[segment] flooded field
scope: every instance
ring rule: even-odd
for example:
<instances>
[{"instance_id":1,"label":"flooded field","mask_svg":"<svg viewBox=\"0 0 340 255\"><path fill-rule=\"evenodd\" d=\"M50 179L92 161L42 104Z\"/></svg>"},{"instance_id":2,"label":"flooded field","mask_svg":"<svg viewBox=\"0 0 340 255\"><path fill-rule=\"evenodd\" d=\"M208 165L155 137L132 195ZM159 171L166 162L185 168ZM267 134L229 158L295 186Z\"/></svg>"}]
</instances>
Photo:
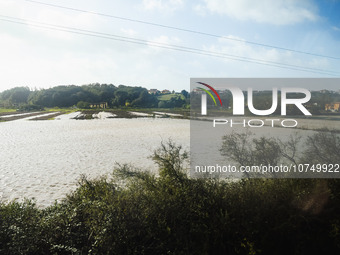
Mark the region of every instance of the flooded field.
<instances>
[{"instance_id":1,"label":"flooded field","mask_svg":"<svg viewBox=\"0 0 340 255\"><path fill-rule=\"evenodd\" d=\"M152 118L149 113L131 112L139 118L118 118L112 113L96 113L93 120L74 120L83 113L77 112L55 116L57 113L44 113L24 114L18 119L10 121L0 122L0 135L1 139L0 152L0 201L10 201L14 199L35 198L39 206L48 206L56 200L60 200L68 193L75 189L77 182L82 174L92 178L111 173L114 168L116 162L121 164L130 163L142 169L155 171L157 167L149 157L162 141L166 141L170 138L188 150L190 146L190 121L186 119L158 118ZM267 135L283 139L296 132L306 135L311 134L315 131L308 131L300 129L278 128L264 126L261 130L254 128L258 136ZM330 120L314 121L305 119L299 121L300 128L313 129L321 129L325 127L332 129L340 129L338 120ZM217 144L207 136L204 127L198 135L208 151L216 151L212 159L218 161L222 160L219 150L221 143ZM221 125L217 128L225 134L230 134L233 130L240 131L239 127L232 129ZM53 116L54 120L36 121L32 120L49 118ZM199 125L211 125L206 120ZM154 114L161 116L162 112ZM191 155L193 159L196 155Z\"/></svg>"},{"instance_id":2,"label":"flooded field","mask_svg":"<svg viewBox=\"0 0 340 255\"><path fill-rule=\"evenodd\" d=\"M116 162L121 163L131 163L140 168L154 171L157 167L149 157L162 141L166 141L170 138L189 149L189 121L165 118L151 118L115 119L102 117L94 120L76 120L72 119L77 113L62 115L51 121L29 121L22 119L0 123L0 132L1 142L0 157L1 161L0 170L0 201L8 201L13 199L36 198L39 205L46 206L63 197L75 188L80 175L84 174L89 177L94 177L111 173Z\"/></svg>"}]
</instances>

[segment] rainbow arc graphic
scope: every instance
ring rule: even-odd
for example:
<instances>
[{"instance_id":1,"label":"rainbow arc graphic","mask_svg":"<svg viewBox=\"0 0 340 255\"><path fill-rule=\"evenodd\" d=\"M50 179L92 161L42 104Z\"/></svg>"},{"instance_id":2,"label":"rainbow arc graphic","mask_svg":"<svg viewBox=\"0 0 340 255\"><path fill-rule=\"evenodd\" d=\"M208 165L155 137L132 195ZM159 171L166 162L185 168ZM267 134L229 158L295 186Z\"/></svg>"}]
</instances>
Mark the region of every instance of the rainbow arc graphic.
<instances>
[{"instance_id":1,"label":"rainbow arc graphic","mask_svg":"<svg viewBox=\"0 0 340 255\"><path fill-rule=\"evenodd\" d=\"M205 83L201 82L196 82L210 89L217 97L222 107L222 102L220 97L216 90L211 86ZM217 103L214 97L211 92L206 89L200 87L196 87L199 89L207 93L213 100L215 104L216 107L217 105Z\"/></svg>"}]
</instances>

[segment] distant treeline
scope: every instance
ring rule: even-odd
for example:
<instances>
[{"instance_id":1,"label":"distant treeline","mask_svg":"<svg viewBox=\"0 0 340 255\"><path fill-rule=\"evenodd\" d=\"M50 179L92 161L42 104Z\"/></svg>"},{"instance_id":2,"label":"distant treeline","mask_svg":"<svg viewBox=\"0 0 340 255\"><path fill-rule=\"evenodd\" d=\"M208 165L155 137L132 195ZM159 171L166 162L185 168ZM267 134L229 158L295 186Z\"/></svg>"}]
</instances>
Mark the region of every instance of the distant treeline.
<instances>
[{"instance_id":1,"label":"distant treeline","mask_svg":"<svg viewBox=\"0 0 340 255\"><path fill-rule=\"evenodd\" d=\"M45 107L69 107L76 106L79 108L91 108L91 105L103 103L109 107L132 107L155 108L175 108L188 107L190 104L198 109L200 108L201 100L200 92L189 93L185 90L175 94L174 92L164 100L160 94L149 93L148 89L141 87L135 87L122 85L116 86L112 84L101 84L98 83L80 86L71 85L65 86L59 86L47 89L36 90L32 91L27 87L18 87L7 90L0 93L0 107L9 108L26 108L37 109ZM330 104L336 102L340 102L340 93L326 90L320 91L311 91L312 96L311 99L305 106L312 114L325 113L325 104ZM271 109L272 103L272 90L265 91L256 91L253 95L254 107L259 110ZM232 106L233 99L230 91L218 91L223 103L223 108L226 109ZM293 105L288 105L287 113L294 115L301 114L301 111ZM295 93L288 93L287 98L298 98L303 95ZM279 91L278 96L278 106L275 114L280 114L280 107L281 95ZM215 107L213 100L208 96L208 106ZM245 101L247 101L247 93L245 93Z\"/></svg>"},{"instance_id":2,"label":"distant treeline","mask_svg":"<svg viewBox=\"0 0 340 255\"><path fill-rule=\"evenodd\" d=\"M165 107L169 108L176 107L183 107L188 103L187 97L188 93L184 90L182 94L187 96L175 96L165 103L158 100L156 95L148 93L148 89L141 87L136 87L120 85L118 87L112 84L96 84L94 84L79 86L72 85L66 86L59 86L47 89L37 90L33 91L26 87L18 87L10 89L0 93L0 107L5 107L9 108L18 107L26 107L28 105L34 108L45 107L66 107L77 106L80 108L89 108L93 104L105 103L109 107L120 107L124 106L137 107L150 107L154 108L161 107Z\"/></svg>"}]
</instances>

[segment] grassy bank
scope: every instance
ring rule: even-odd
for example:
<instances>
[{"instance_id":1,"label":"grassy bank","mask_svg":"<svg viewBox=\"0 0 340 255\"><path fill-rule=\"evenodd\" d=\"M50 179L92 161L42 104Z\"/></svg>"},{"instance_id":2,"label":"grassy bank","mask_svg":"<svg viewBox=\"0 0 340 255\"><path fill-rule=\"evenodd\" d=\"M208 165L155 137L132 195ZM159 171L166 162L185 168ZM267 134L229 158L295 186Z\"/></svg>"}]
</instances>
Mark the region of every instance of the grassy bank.
<instances>
[{"instance_id":1,"label":"grassy bank","mask_svg":"<svg viewBox=\"0 0 340 255\"><path fill-rule=\"evenodd\" d=\"M157 99L161 101L169 101L173 98L178 99L176 98L180 98L184 100L187 99L181 94L167 94L163 95L157 96Z\"/></svg>"},{"instance_id":2,"label":"grassy bank","mask_svg":"<svg viewBox=\"0 0 340 255\"><path fill-rule=\"evenodd\" d=\"M6 113L15 112L16 110L16 109L2 108L0 108L0 113Z\"/></svg>"}]
</instances>

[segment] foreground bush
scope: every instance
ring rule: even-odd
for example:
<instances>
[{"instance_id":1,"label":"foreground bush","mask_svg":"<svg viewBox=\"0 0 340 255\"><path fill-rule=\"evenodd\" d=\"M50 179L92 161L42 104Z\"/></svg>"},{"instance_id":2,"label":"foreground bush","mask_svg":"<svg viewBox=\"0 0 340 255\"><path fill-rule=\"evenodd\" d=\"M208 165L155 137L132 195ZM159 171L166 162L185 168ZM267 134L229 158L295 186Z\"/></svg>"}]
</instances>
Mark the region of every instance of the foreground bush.
<instances>
[{"instance_id":1,"label":"foreground bush","mask_svg":"<svg viewBox=\"0 0 340 255\"><path fill-rule=\"evenodd\" d=\"M83 177L78 188L63 201L45 209L38 209L31 200L20 203L15 202L0 205L0 254L340 254L340 184L339 180L269 179L247 179L236 182L213 179L190 179L183 169L183 164L187 158L187 154L182 152L181 148L170 142L154 153L154 160L159 166L159 176L137 170L125 165L117 167L112 177L89 180Z\"/></svg>"}]
</instances>

